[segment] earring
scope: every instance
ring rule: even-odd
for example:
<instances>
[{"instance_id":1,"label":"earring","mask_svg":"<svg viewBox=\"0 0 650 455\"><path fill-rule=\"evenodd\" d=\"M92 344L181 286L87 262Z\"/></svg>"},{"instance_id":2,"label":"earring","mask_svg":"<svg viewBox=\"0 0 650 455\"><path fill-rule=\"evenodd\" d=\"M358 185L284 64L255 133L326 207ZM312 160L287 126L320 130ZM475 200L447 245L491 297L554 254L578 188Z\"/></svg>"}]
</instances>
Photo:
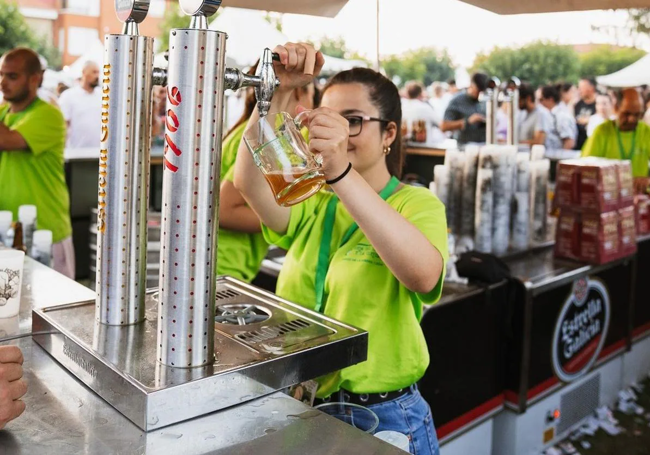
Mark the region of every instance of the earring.
<instances>
[{"instance_id":1,"label":"earring","mask_svg":"<svg viewBox=\"0 0 650 455\"><path fill-rule=\"evenodd\" d=\"M383 153L386 155L390 154L391 150L391 147L389 146L384 148Z\"/></svg>"}]
</instances>

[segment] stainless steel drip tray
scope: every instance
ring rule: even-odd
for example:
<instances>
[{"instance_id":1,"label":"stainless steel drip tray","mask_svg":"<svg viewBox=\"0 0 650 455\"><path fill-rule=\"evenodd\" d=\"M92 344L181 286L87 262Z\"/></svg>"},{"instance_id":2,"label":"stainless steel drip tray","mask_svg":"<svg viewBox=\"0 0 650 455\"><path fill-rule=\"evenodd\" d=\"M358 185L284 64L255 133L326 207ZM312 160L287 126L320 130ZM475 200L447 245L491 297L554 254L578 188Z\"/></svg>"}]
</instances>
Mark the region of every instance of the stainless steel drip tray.
<instances>
[{"instance_id":1,"label":"stainless steel drip tray","mask_svg":"<svg viewBox=\"0 0 650 455\"><path fill-rule=\"evenodd\" d=\"M95 301L88 301L42 309L33 311L33 339L75 376L143 430L149 431L248 401L300 382L364 361L367 355L367 333L281 299L272 294L228 277L220 277L217 282L215 336L216 359L213 365L199 368L181 369L164 366L157 361L157 291L149 290L146 303L146 322L131 326L106 326L95 321Z\"/></svg>"}]
</instances>

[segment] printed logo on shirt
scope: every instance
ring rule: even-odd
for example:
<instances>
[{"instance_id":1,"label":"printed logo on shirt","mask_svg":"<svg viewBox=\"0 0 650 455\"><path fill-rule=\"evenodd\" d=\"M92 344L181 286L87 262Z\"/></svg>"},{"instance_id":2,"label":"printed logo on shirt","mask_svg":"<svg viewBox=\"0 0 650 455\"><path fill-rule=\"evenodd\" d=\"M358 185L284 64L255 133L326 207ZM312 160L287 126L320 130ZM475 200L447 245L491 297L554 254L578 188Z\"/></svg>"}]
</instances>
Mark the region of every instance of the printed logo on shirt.
<instances>
[{"instance_id":1,"label":"printed logo on shirt","mask_svg":"<svg viewBox=\"0 0 650 455\"><path fill-rule=\"evenodd\" d=\"M346 253L344 260L348 262L362 262L366 263L381 266L385 266L382 260L375 250L373 246L368 243L360 243Z\"/></svg>"}]
</instances>

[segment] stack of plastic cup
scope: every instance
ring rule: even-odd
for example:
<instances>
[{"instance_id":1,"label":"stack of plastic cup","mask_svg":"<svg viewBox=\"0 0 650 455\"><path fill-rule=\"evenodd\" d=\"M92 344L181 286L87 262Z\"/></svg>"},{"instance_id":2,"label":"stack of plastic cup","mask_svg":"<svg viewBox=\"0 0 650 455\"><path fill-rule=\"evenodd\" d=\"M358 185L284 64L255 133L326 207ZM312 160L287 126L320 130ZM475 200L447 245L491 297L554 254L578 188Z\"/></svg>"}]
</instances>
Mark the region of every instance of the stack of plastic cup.
<instances>
[{"instance_id":1,"label":"stack of plastic cup","mask_svg":"<svg viewBox=\"0 0 650 455\"><path fill-rule=\"evenodd\" d=\"M15 316L19 313L24 259L25 254L21 251L10 249L5 250L0 250L0 318L10 318Z\"/></svg>"}]
</instances>

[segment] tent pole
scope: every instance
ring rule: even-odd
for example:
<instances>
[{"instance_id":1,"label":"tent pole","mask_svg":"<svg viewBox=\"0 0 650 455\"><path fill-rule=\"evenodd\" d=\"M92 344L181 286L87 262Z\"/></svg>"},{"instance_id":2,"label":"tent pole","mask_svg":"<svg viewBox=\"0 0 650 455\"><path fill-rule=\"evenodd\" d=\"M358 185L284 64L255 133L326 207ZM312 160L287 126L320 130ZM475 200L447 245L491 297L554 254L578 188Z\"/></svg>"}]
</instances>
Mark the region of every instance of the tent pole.
<instances>
[{"instance_id":1,"label":"tent pole","mask_svg":"<svg viewBox=\"0 0 650 455\"><path fill-rule=\"evenodd\" d=\"M380 0L376 0L376 69L379 73L380 69Z\"/></svg>"}]
</instances>

